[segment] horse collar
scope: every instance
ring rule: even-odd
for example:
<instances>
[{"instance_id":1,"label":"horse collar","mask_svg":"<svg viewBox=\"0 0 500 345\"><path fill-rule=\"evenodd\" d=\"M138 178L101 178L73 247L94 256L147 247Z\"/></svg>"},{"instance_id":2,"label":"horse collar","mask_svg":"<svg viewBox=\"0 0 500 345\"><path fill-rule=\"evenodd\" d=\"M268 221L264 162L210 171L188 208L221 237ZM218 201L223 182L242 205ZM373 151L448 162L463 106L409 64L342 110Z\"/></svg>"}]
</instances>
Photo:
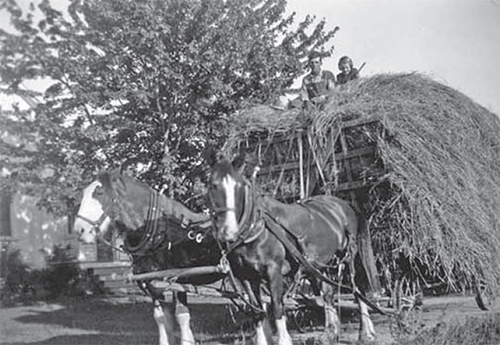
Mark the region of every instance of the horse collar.
<instances>
[{"instance_id":1,"label":"horse collar","mask_svg":"<svg viewBox=\"0 0 500 345\"><path fill-rule=\"evenodd\" d=\"M125 243L127 252L128 252L134 255L140 254L144 254L145 252L157 249L164 241L164 232L158 236L159 221L162 216L162 208L159 207L159 195L154 191L150 192L149 206L148 211L145 222L145 231L140 241L136 246L131 246L126 240ZM170 243L167 245L170 247Z\"/></svg>"}]
</instances>

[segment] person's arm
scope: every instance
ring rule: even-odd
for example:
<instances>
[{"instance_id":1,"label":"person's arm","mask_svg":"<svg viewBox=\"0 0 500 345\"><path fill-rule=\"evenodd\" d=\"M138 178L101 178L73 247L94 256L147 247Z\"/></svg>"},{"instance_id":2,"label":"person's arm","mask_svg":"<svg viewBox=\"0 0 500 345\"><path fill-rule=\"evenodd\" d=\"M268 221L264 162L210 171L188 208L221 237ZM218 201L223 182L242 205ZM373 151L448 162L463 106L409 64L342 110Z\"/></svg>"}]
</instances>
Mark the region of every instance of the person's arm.
<instances>
[{"instance_id":1,"label":"person's arm","mask_svg":"<svg viewBox=\"0 0 500 345\"><path fill-rule=\"evenodd\" d=\"M327 76L327 90L331 90L330 91L334 89L337 83L337 81L333 72L329 72Z\"/></svg>"},{"instance_id":2,"label":"person's arm","mask_svg":"<svg viewBox=\"0 0 500 345\"><path fill-rule=\"evenodd\" d=\"M325 71L326 75L325 74L326 80L326 93L323 98L323 102L327 101L333 93L336 85L337 85L337 81L334 73L329 71Z\"/></svg>"},{"instance_id":3,"label":"person's arm","mask_svg":"<svg viewBox=\"0 0 500 345\"><path fill-rule=\"evenodd\" d=\"M312 106L308 91L307 89L305 79L306 81L306 77L304 77L302 81L301 91L300 95L302 102L302 106L306 111L310 111L312 107Z\"/></svg>"},{"instance_id":4,"label":"person's arm","mask_svg":"<svg viewBox=\"0 0 500 345\"><path fill-rule=\"evenodd\" d=\"M359 79L360 75L359 77L359 70L355 68L353 68L351 72L351 76L350 79L352 80Z\"/></svg>"}]
</instances>

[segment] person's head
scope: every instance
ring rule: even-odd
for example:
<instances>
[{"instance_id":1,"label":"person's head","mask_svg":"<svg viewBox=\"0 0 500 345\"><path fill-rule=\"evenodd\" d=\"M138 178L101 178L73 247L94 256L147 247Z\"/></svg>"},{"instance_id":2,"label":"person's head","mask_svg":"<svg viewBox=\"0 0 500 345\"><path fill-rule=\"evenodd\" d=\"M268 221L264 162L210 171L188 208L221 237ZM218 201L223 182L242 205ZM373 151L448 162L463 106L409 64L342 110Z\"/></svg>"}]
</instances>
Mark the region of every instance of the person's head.
<instances>
[{"instance_id":1,"label":"person's head","mask_svg":"<svg viewBox=\"0 0 500 345\"><path fill-rule=\"evenodd\" d=\"M322 57L320 53L317 51L312 51L309 55L308 61L308 65L311 70L312 75L318 75L321 70L322 61Z\"/></svg>"},{"instance_id":2,"label":"person's head","mask_svg":"<svg viewBox=\"0 0 500 345\"><path fill-rule=\"evenodd\" d=\"M338 63L338 67L340 71L344 74L349 74L352 69L353 69L353 63L351 59L347 56L343 56L339 61Z\"/></svg>"}]
</instances>

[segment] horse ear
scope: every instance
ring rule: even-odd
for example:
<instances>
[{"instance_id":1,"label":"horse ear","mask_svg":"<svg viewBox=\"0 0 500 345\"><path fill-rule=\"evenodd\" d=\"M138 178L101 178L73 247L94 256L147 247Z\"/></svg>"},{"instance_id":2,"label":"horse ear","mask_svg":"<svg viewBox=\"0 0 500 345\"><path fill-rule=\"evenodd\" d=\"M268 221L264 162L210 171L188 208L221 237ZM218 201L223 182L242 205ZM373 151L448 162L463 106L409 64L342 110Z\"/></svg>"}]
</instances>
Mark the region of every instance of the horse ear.
<instances>
[{"instance_id":1,"label":"horse ear","mask_svg":"<svg viewBox=\"0 0 500 345\"><path fill-rule=\"evenodd\" d=\"M246 153L244 152L240 152L240 154L232 160L232 165L235 169L240 170L246 162L245 160L246 156Z\"/></svg>"},{"instance_id":2,"label":"horse ear","mask_svg":"<svg viewBox=\"0 0 500 345\"><path fill-rule=\"evenodd\" d=\"M214 147L211 146L206 150L205 155L205 159L208 166L212 167L216 164L218 160L217 153Z\"/></svg>"},{"instance_id":3,"label":"horse ear","mask_svg":"<svg viewBox=\"0 0 500 345\"><path fill-rule=\"evenodd\" d=\"M111 185L111 174L107 171L100 171L97 178L98 180L104 188L109 189Z\"/></svg>"},{"instance_id":4,"label":"horse ear","mask_svg":"<svg viewBox=\"0 0 500 345\"><path fill-rule=\"evenodd\" d=\"M125 175L121 174L113 174L112 182L115 187L115 189L119 194L123 194L126 192L127 188L127 186L124 180L125 179Z\"/></svg>"}]
</instances>

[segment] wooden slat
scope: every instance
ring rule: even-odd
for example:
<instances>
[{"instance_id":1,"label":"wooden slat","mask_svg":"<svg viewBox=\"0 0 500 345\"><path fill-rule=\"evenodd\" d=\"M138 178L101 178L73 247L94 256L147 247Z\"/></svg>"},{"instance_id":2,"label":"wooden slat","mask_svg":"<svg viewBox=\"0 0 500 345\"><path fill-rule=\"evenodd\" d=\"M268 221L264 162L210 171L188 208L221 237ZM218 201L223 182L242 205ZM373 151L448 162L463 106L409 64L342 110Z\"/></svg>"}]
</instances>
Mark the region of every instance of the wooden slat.
<instances>
[{"instance_id":1,"label":"wooden slat","mask_svg":"<svg viewBox=\"0 0 500 345\"><path fill-rule=\"evenodd\" d=\"M267 173L281 171L282 169L285 171L289 170L298 169L299 167L299 163L298 161L296 162L292 162L284 164L281 166L273 165L275 166L266 167L262 168L259 172L258 176L260 176L264 174L269 174Z\"/></svg>"},{"instance_id":2,"label":"wooden slat","mask_svg":"<svg viewBox=\"0 0 500 345\"><path fill-rule=\"evenodd\" d=\"M376 149L373 145L365 147L344 152L338 153L334 156L337 161L339 160L357 157L375 153ZM264 167L260 170L258 176L266 174L283 170L285 171L289 170L298 169L299 167L299 162L290 162L282 165L273 165L268 167Z\"/></svg>"},{"instance_id":3,"label":"wooden slat","mask_svg":"<svg viewBox=\"0 0 500 345\"><path fill-rule=\"evenodd\" d=\"M369 146L361 148L352 150L345 152L339 153L335 155L335 159L338 160L351 158L358 157L370 154L374 154L376 152L376 148L373 146Z\"/></svg>"},{"instance_id":4,"label":"wooden slat","mask_svg":"<svg viewBox=\"0 0 500 345\"><path fill-rule=\"evenodd\" d=\"M219 266L198 266L200 267L182 268L174 268L166 270L149 272L148 273L136 274L129 277L129 279L133 281L137 280L141 280L161 278L171 278L175 277L177 278L208 274L223 273L224 269Z\"/></svg>"},{"instance_id":5,"label":"wooden slat","mask_svg":"<svg viewBox=\"0 0 500 345\"><path fill-rule=\"evenodd\" d=\"M340 191L353 190L363 188L368 186L368 184L363 181L352 181L350 182L340 183L336 191Z\"/></svg>"},{"instance_id":6,"label":"wooden slat","mask_svg":"<svg viewBox=\"0 0 500 345\"><path fill-rule=\"evenodd\" d=\"M373 115L373 116L366 118L362 119L358 119L344 122L342 125L343 128L349 128L358 126L374 122L380 121L382 118L381 116L377 115Z\"/></svg>"}]
</instances>

